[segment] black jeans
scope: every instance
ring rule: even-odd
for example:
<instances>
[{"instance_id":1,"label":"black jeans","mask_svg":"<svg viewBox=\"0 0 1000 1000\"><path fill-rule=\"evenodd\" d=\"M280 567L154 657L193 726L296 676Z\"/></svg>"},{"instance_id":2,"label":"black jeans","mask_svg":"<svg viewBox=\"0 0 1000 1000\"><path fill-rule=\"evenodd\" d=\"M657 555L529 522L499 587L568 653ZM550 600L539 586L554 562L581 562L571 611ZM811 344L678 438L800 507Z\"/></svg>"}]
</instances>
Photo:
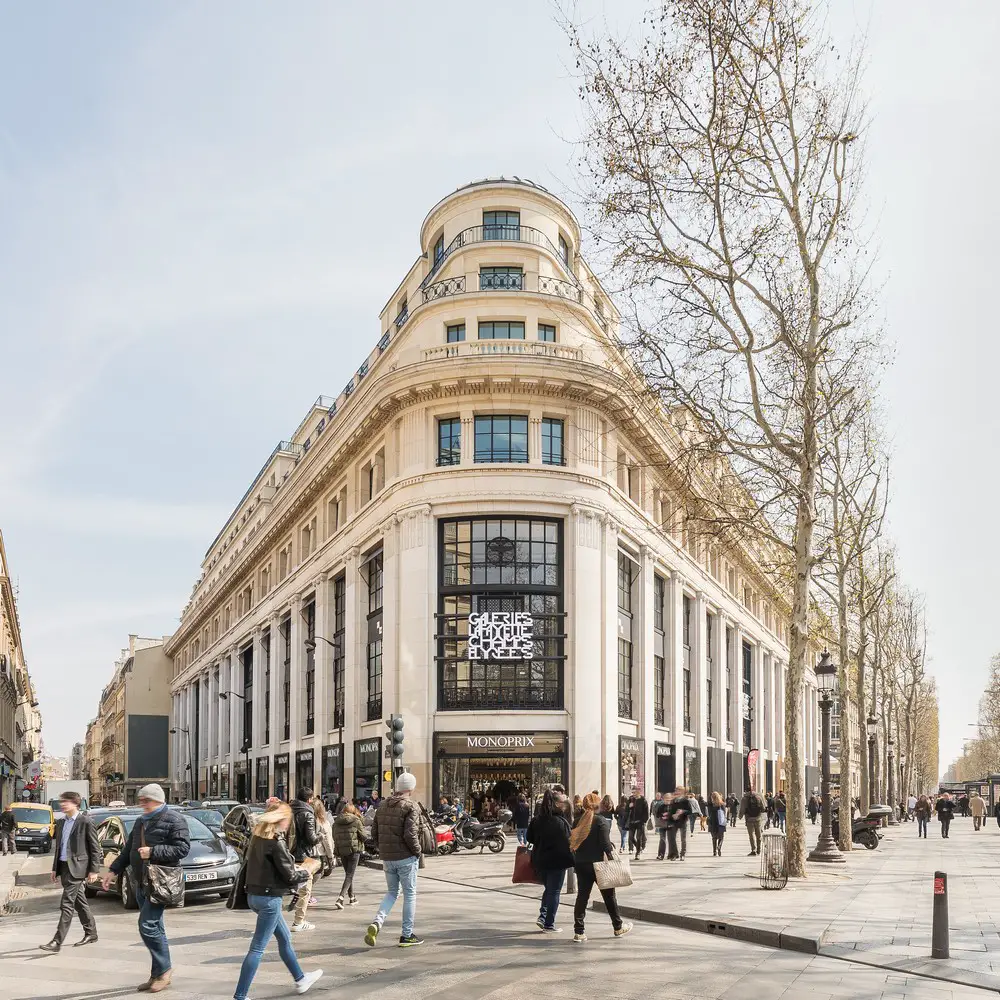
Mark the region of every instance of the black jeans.
<instances>
[{"instance_id":1,"label":"black jeans","mask_svg":"<svg viewBox=\"0 0 1000 1000\"><path fill-rule=\"evenodd\" d=\"M360 853L353 853L341 858L345 875L340 894L340 898L346 895L350 898L354 897L353 886L353 881L360 857Z\"/></svg>"},{"instance_id":2,"label":"black jeans","mask_svg":"<svg viewBox=\"0 0 1000 1000\"><path fill-rule=\"evenodd\" d=\"M949 830L951 818L947 816L942 816L941 820L942 838L949 838Z\"/></svg>"},{"instance_id":3,"label":"black jeans","mask_svg":"<svg viewBox=\"0 0 1000 1000\"><path fill-rule=\"evenodd\" d=\"M678 826L671 826L667 828L667 835L669 843L668 854L668 859L673 860L686 855L687 837L687 819ZM680 837L680 853L678 853L678 833Z\"/></svg>"},{"instance_id":4,"label":"black jeans","mask_svg":"<svg viewBox=\"0 0 1000 1000\"><path fill-rule=\"evenodd\" d=\"M721 850L725 835L726 828L722 827L712 831L711 835L713 843L713 854L721 854Z\"/></svg>"},{"instance_id":5,"label":"black jeans","mask_svg":"<svg viewBox=\"0 0 1000 1000\"><path fill-rule=\"evenodd\" d=\"M663 859L666 852L666 845L667 827L661 827L658 832L659 841L657 857L659 859Z\"/></svg>"},{"instance_id":6,"label":"black jeans","mask_svg":"<svg viewBox=\"0 0 1000 1000\"><path fill-rule=\"evenodd\" d=\"M926 817L917 816L918 828L918 838L922 836L925 840L927 836L928 820Z\"/></svg>"},{"instance_id":7,"label":"black jeans","mask_svg":"<svg viewBox=\"0 0 1000 1000\"><path fill-rule=\"evenodd\" d=\"M56 932L53 939L60 942L64 941L72 923L74 914L78 914L82 925L86 934L96 934L96 924L84 891L85 879L75 877L70 874L66 862L60 862L58 872L62 886L62 894L60 902L60 916Z\"/></svg>"},{"instance_id":8,"label":"black jeans","mask_svg":"<svg viewBox=\"0 0 1000 1000\"><path fill-rule=\"evenodd\" d=\"M574 909L574 933L583 935L585 928L585 916L591 893L596 883L593 863L585 863L575 865L578 888ZM615 931L622 927L622 919L618 910L615 889L604 889L600 891Z\"/></svg>"},{"instance_id":9,"label":"black jeans","mask_svg":"<svg viewBox=\"0 0 1000 1000\"><path fill-rule=\"evenodd\" d=\"M646 846L646 831L644 823L638 823L630 825L630 847L633 847L637 855L642 853Z\"/></svg>"}]
</instances>

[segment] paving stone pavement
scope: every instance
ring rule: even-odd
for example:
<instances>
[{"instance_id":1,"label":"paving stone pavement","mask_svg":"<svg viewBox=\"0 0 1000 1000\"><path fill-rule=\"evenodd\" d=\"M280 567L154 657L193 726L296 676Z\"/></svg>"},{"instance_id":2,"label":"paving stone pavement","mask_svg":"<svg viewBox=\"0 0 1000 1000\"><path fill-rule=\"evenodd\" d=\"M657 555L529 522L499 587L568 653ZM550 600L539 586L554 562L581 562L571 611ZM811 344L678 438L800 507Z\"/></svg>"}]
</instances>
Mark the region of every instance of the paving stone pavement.
<instances>
[{"instance_id":1,"label":"paving stone pavement","mask_svg":"<svg viewBox=\"0 0 1000 1000\"><path fill-rule=\"evenodd\" d=\"M404 950L393 947L399 926L398 911L391 916L377 949L366 949L360 939L384 889L380 871L362 870L356 882L362 905L340 912L331 908L338 885L335 876L317 885L318 906L310 913L317 930L293 938L305 969L321 966L327 974L310 995L349 995L354 1000L399 997L404 987L407 1000L519 1000L544 995L561 1000L599 992L603 1000L644 1000L653 995L684 1000L739 1000L764 995L770 1000L837 1000L905 997L920 1000L981 1000L995 993L830 957L800 954L643 922L625 939L615 939L605 915L588 913L586 945L572 943L570 897L566 896L557 921L566 931L558 936L540 934L534 926L539 889L510 886L511 850L498 857L470 855L431 860L420 879L417 930L427 938L423 948ZM19 913L0 918L0 1000L94 1000L130 996L148 974L148 955L137 936L134 913L125 913L111 897L95 901L100 943L50 956L36 948L53 933L59 890L28 886ZM166 916L176 976L167 996L176 1000L220 1000L231 997L242 957L252 933L253 915L227 911L221 901L195 903ZM291 994L291 984L272 943L252 992L259 1000ZM638 880L669 880L669 890L680 889L688 878L649 873ZM731 882L744 879L736 864ZM68 941L81 935L76 925ZM701 851L696 837L693 858Z\"/></svg>"}]
</instances>

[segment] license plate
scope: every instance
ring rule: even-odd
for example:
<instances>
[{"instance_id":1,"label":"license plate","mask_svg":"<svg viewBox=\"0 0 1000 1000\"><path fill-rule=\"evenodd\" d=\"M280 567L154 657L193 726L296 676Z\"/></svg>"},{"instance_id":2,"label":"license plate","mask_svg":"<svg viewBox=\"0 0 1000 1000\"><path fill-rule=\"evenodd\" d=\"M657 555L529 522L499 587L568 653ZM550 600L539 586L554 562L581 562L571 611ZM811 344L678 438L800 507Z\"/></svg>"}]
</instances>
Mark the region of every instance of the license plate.
<instances>
[{"instance_id":1,"label":"license plate","mask_svg":"<svg viewBox=\"0 0 1000 1000\"><path fill-rule=\"evenodd\" d=\"M16 843L31 843L33 838L28 837L16 837L15 840Z\"/></svg>"},{"instance_id":2,"label":"license plate","mask_svg":"<svg viewBox=\"0 0 1000 1000\"><path fill-rule=\"evenodd\" d=\"M191 872L185 873L185 881L190 882L213 881L218 879L218 872L214 871L208 871L206 872Z\"/></svg>"}]
</instances>

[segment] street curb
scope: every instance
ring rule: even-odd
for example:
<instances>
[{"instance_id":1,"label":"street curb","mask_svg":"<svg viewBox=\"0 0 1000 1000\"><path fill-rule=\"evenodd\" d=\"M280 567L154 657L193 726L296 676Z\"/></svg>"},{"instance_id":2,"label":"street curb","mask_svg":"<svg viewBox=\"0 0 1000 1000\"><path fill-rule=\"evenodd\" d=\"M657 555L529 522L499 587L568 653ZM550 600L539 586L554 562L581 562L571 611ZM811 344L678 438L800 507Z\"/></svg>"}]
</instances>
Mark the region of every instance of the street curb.
<instances>
[{"instance_id":1,"label":"street curb","mask_svg":"<svg viewBox=\"0 0 1000 1000\"><path fill-rule=\"evenodd\" d=\"M814 955L820 954L821 941L817 938L794 934L783 931L737 923L721 918L712 918L670 913L619 904L620 915L635 920L662 925L695 932L708 934L779 949ZM603 901L594 901L591 908L597 912L607 912Z\"/></svg>"}]
</instances>

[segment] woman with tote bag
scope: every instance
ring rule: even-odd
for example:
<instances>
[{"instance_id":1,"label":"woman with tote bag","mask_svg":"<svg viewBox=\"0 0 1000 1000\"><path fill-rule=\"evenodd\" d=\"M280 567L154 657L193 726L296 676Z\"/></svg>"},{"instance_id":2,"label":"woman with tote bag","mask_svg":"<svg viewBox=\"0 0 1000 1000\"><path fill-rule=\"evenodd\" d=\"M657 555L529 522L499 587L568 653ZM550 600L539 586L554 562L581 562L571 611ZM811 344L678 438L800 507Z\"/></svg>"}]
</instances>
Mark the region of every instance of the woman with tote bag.
<instances>
[{"instance_id":1,"label":"woman with tote bag","mask_svg":"<svg viewBox=\"0 0 1000 1000\"><path fill-rule=\"evenodd\" d=\"M574 854L574 867L577 877L578 890L574 910L574 942L581 943L587 941L584 920L591 893L596 881L595 864L607 861L622 865L627 862L615 860L615 850L610 837L610 821L598 813L601 803L600 797L593 792L583 798L582 812L570 835L570 846ZM614 887L600 890L617 938L622 937L632 931L633 923L621 920Z\"/></svg>"}]
</instances>

